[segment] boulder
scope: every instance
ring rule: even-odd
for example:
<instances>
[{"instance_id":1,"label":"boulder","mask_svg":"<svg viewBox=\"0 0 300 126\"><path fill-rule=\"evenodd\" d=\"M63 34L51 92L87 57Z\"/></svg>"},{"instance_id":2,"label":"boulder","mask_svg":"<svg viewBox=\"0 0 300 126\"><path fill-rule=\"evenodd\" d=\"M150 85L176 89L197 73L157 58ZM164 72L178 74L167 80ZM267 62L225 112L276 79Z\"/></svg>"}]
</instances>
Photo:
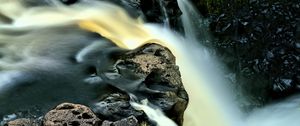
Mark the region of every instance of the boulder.
<instances>
[{"instance_id":1,"label":"boulder","mask_svg":"<svg viewBox=\"0 0 300 126\"><path fill-rule=\"evenodd\" d=\"M63 103L59 105L54 109L50 111L45 115L43 123L44 126L93 126L98 125L98 124L101 120L87 107L83 105L68 103Z\"/></svg>"},{"instance_id":2,"label":"boulder","mask_svg":"<svg viewBox=\"0 0 300 126\"><path fill-rule=\"evenodd\" d=\"M149 101L150 106L161 110L168 117L181 126L183 122L183 115L188 103L188 97L181 80L181 76L178 67L175 63L175 58L167 48L156 44L148 44L131 51L128 51L119 57L115 62L114 66L117 70L112 73L119 76L111 78L108 81L110 93L108 93L99 97L97 102L88 107L83 105L70 103L63 103L57 106L46 114L43 119L42 124L44 126L95 126L99 125L106 126L133 126L142 125L144 126L155 125L155 122L147 117L147 115L141 110L136 110L131 106L130 101L134 101L138 102L145 99ZM27 125L28 124L35 124L29 119L18 119L7 124L10 126L14 126L13 124ZM135 82L134 88L132 86L132 82ZM134 95L134 99L131 95L130 94Z\"/></svg>"},{"instance_id":3,"label":"boulder","mask_svg":"<svg viewBox=\"0 0 300 126\"><path fill-rule=\"evenodd\" d=\"M148 99L153 106L157 107L163 111L166 115L178 124L182 126L183 118L183 113L187 106L188 102L188 96L181 81L181 77L178 66L175 63L175 58L170 51L165 47L155 44L148 44L136 49L128 52L121 56L121 58L117 60L115 65L119 70L119 75L126 79L122 81L117 81L121 84L115 84L117 88L121 85L126 88L126 84L130 88L131 83L123 83L132 81L132 77L136 76L138 80L143 79L139 83L135 85L135 89L132 93L136 95L137 99L141 100L144 99ZM118 115L125 115L130 113L139 118L143 115L137 111L132 109L129 105L129 95L122 95L118 94L116 98L111 96L110 100L104 99L100 102L111 110L113 112L108 112L102 110L100 113L101 116L108 118ZM127 109L117 109L122 107ZM131 81L126 81L130 79ZM115 117L119 119L119 117Z\"/></svg>"},{"instance_id":4,"label":"boulder","mask_svg":"<svg viewBox=\"0 0 300 126\"><path fill-rule=\"evenodd\" d=\"M24 118L19 118L21 119L18 119L11 121L6 124L6 126L38 126L41 124L36 120Z\"/></svg>"}]
</instances>

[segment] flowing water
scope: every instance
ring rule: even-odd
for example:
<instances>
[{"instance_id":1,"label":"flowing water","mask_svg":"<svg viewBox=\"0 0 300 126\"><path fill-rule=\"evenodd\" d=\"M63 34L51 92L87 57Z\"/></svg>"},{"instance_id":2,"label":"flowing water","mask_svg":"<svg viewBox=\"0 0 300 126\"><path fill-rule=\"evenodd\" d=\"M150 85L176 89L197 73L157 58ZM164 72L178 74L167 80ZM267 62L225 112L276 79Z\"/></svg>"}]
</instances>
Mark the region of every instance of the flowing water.
<instances>
[{"instance_id":1,"label":"flowing water","mask_svg":"<svg viewBox=\"0 0 300 126\"><path fill-rule=\"evenodd\" d=\"M197 21L204 21L193 8L191 4L185 0L178 0L179 5L183 12L182 20L183 22L186 36L185 37L167 28L157 24L148 24L139 19L135 19L129 16L126 11L119 7L105 2L96 2L88 1L70 6L64 6L60 4L54 4L57 6L47 7L36 7L26 8L16 0L7 1L5 0L0 0L0 11L7 18L11 19L13 23L0 22L0 32L4 29L12 29L16 30L21 29L37 29L47 27L52 27L54 28L67 25L74 25L89 32L95 32L108 39L120 47L126 49L135 49L147 43L155 43L160 44L169 48L176 58L176 62L180 70L185 88L189 94L190 102L186 111L184 125L187 126L281 126L288 123L291 126L295 126L300 123L297 118L300 116L299 105L299 99L295 98L282 103L255 110L251 113L243 114L237 107L238 102L234 101L234 93L224 77L223 71L219 69L221 65L211 53L211 49L203 47L198 43L210 41L208 32L200 27L203 38L194 34L198 32L194 25L198 25ZM132 104L135 108L144 110L147 115L161 126L166 125L170 126L175 124L164 116L161 112L149 107L144 100L143 104L132 102ZM7 73L0 71L0 89L8 84L11 80L18 77L20 72L11 71ZM84 48L77 56L76 60L81 61L81 55L85 54ZM0 34L0 39L4 39L11 36L3 34ZM88 45L86 50L91 49ZM196 16L191 16L195 18L190 18L191 14ZM19 70L12 66L12 69Z\"/></svg>"},{"instance_id":2,"label":"flowing water","mask_svg":"<svg viewBox=\"0 0 300 126\"><path fill-rule=\"evenodd\" d=\"M295 96L286 100L266 106L262 108L257 108L251 111L246 113L238 110L237 104L240 104L239 101L228 103L228 99L224 101L222 101L223 98L215 94L219 91L214 90L217 89L213 86L209 86L213 91L214 95L216 95L215 99L222 102L219 102L221 109L226 110L234 110L229 114L222 114L221 119L213 118L213 121L221 121L223 120L222 124L218 124L216 125L224 126L228 124L231 126L284 126L282 125L296 126L300 123L299 119L297 119L300 115L300 105L299 96ZM202 18L192 4L187 0L178 0L179 6L183 12L182 19L184 26L184 28L189 44L196 43L201 43L205 44L211 41L210 35L207 28L206 20ZM217 83L218 86L222 85L227 87L222 87L221 91L230 92L234 89L234 92L240 95L241 92L233 88L225 88L236 84L231 84L221 79L217 79L216 78L217 82L212 79L211 80L207 79L205 83ZM217 60L206 59L208 63L213 63L212 67L207 70L214 70L213 74L208 75L207 77L212 76L215 78L216 76L225 77L224 73L212 68L216 68L220 65ZM204 48L198 45L196 50L207 50L207 48ZM234 98L236 94L230 93L227 96ZM198 125L203 122L198 121L193 125ZM213 57L212 53L210 53L209 57ZM194 110L195 108L191 107L190 109ZM239 99L248 100L243 98L239 98ZM198 55L202 53L197 52ZM210 124L206 126L211 126Z\"/></svg>"}]
</instances>

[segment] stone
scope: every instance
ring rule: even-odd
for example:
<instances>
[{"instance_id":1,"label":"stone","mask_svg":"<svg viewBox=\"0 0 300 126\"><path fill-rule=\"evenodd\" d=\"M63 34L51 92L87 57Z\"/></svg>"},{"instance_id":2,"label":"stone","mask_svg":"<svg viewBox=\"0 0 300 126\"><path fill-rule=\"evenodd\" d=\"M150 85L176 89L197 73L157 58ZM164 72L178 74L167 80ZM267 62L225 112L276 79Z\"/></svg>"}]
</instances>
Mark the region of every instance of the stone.
<instances>
[{"instance_id":1,"label":"stone","mask_svg":"<svg viewBox=\"0 0 300 126\"><path fill-rule=\"evenodd\" d=\"M101 126L137 126L139 125L138 121L134 116L130 116L130 117L122 119L123 120L114 121L116 122L106 121L108 120L103 121L103 122Z\"/></svg>"},{"instance_id":2,"label":"stone","mask_svg":"<svg viewBox=\"0 0 300 126\"><path fill-rule=\"evenodd\" d=\"M19 119L18 119L11 121L6 124L6 126L39 126L39 123L35 120L25 118L21 118Z\"/></svg>"},{"instance_id":3,"label":"stone","mask_svg":"<svg viewBox=\"0 0 300 126\"><path fill-rule=\"evenodd\" d=\"M145 114L141 113L141 111L134 110L129 103L130 97L129 99L128 93L136 95L136 100L148 99L152 105L157 107L163 111L165 115L171 119L179 125L182 125L183 119L183 113L187 106L188 102L188 96L181 81L181 77L178 66L175 63L175 58L170 51L165 47L155 44L147 44L132 51L129 51L120 57L116 62L115 66L116 71L115 75L119 76L110 80L109 80L111 85L117 89L120 89L120 91L110 95L101 99L96 108L96 112L99 117L103 117L107 119L115 121L114 119L120 120L125 117L132 115L136 117L141 121L145 121L152 124L147 118Z\"/></svg>"},{"instance_id":4,"label":"stone","mask_svg":"<svg viewBox=\"0 0 300 126\"><path fill-rule=\"evenodd\" d=\"M179 69L175 62L176 59L169 49L165 47L155 44L148 44L131 52L127 54L130 58L124 59L128 62L132 62L138 66L136 72L140 74L144 74L146 77L144 81L145 85L152 90L160 91L157 93L151 93L146 96L150 103L160 108L165 114L179 125L182 125L183 119L183 115L188 103L188 95L183 86Z\"/></svg>"},{"instance_id":5,"label":"stone","mask_svg":"<svg viewBox=\"0 0 300 126\"><path fill-rule=\"evenodd\" d=\"M101 99L101 101L97 103L93 110L101 119L109 121L114 121L121 120L125 118L129 117L133 115L137 117L142 118L145 116L142 111L138 111L136 110L132 107L131 106L129 102L129 97L127 94L123 93L114 93L106 96Z\"/></svg>"},{"instance_id":6,"label":"stone","mask_svg":"<svg viewBox=\"0 0 300 126\"><path fill-rule=\"evenodd\" d=\"M68 103L63 103L59 105L54 109L50 111L45 115L44 120L44 126L93 126L98 125L101 120L87 107L83 105Z\"/></svg>"},{"instance_id":7,"label":"stone","mask_svg":"<svg viewBox=\"0 0 300 126\"><path fill-rule=\"evenodd\" d=\"M127 52L120 56L115 62L115 66L117 70L116 74L123 79L113 78L117 80L109 81L112 83L116 82L119 84L111 84L109 88L112 92L100 96L98 102L91 106L91 109L83 105L70 103L62 103L46 114L43 119L43 126L93 126L97 125L106 126L135 126L140 125L144 126L155 125L155 122L148 118L146 114L141 110L137 110L132 107L129 100L140 100L147 99L152 106L158 108L169 118L181 126L183 122L183 115L188 103L188 97L181 80L181 76L178 67L175 63L175 58L167 48L156 44L148 44L139 48ZM127 85L131 86L131 84L126 82L136 81L135 79L140 80L140 79L144 80L136 84L137 88L130 90L137 97L132 99L132 96L129 96L128 90L123 90L119 87L115 86L121 84L125 87ZM18 119L8 123L8 126L31 125L35 126L34 122L38 122L38 119L34 120L28 119ZM121 69L127 71L125 72L120 71ZM137 78L133 77L131 76L136 76Z\"/></svg>"}]
</instances>

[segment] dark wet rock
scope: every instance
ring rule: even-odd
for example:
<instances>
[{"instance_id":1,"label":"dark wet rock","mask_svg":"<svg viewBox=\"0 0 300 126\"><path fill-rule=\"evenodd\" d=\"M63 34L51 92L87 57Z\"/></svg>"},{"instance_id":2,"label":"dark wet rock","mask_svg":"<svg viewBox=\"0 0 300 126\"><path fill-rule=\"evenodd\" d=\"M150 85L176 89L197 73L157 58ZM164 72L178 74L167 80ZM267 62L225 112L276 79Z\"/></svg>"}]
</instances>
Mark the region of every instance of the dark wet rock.
<instances>
[{"instance_id":1,"label":"dark wet rock","mask_svg":"<svg viewBox=\"0 0 300 126\"><path fill-rule=\"evenodd\" d=\"M65 103L58 105L56 108L50 111L45 115L43 123L44 126L93 126L98 125L101 120L87 107L82 105L69 103Z\"/></svg>"},{"instance_id":2,"label":"dark wet rock","mask_svg":"<svg viewBox=\"0 0 300 126\"><path fill-rule=\"evenodd\" d=\"M50 126L73 125L80 125L84 126L93 125L116 125L156 125L153 121L149 119L143 111L134 109L130 104L129 100L134 100L138 102L145 99L149 99L149 103L152 107L161 109L168 117L175 121L178 125L182 125L183 121L183 115L188 103L188 96L181 81L180 73L178 67L175 63L175 58L167 48L154 44L148 44L146 45L134 50L125 52L115 62L115 69L117 69L110 73L118 76L109 79L107 91L99 90L99 93L107 92L106 94L99 96L97 103L90 106L96 114L94 114L92 110L83 105L68 103L64 103L59 105L42 117L38 114L31 113L29 110L27 115L23 111L21 115L15 114L8 118L7 117L8 125L13 125L17 124L24 125L39 125ZM129 93L135 94L135 98L129 97ZM9 121L17 118L23 118L13 121ZM31 120L32 117L35 120ZM38 111L37 113L42 113Z\"/></svg>"},{"instance_id":3,"label":"dark wet rock","mask_svg":"<svg viewBox=\"0 0 300 126\"><path fill-rule=\"evenodd\" d=\"M187 93L184 89L181 79L181 77L178 66L175 63L175 58L172 54L167 48L154 44L149 44L129 52L123 57L121 61L132 66L135 66L136 69L134 69L137 74L143 74L145 77L143 83L149 90L154 92L143 93L145 98L149 99L149 102L163 110L164 113L178 124L182 126L183 116L184 110L186 109L188 101L188 97Z\"/></svg>"},{"instance_id":4,"label":"dark wet rock","mask_svg":"<svg viewBox=\"0 0 300 126\"><path fill-rule=\"evenodd\" d=\"M116 121L121 120L125 118L129 117L133 115L138 118L141 119L146 120L145 115L142 111L138 111L136 110L132 107L131 106L129 102L130 99L128 95L124 93L114 93L103 97L95 106L93 110L97 115L99 117L104 120L110 121Z\"/></svg>"},{"instance_id":5,"label":"dark wet rock","mask_svg":"<svg viewBox=\"0 0 300 126\"><path fill-rule=\"evenodd\" d=\"M105 120L105 122L104 120L101 126L139 126L138 120L133 116L130 116L130 117L122 119L123 120L119 120L114 122Z\"/></svg>"},{"instance_id":6,"label":"dark wet rock","mask_svg":"<svg viewBox=\"0 0 300 126\"><path fill-rule=\"evenodd\" d=\"M107 126L137 126L135 125L152 126L156 123L149 119L143 111L134 109L131 105L130 101L138 102L145 99L148 99L149 103L152 107L161 109L166 116L170 118L179 125L182 125L183 121L183 115L188 103L188 96L181 81L180 73L178 67L175 63L175 58L167 48L154 44L149 44L123 54L115 62L115 70L109 74L114 74L114 77L108 78L109 92L99 97L97 102L90 106L91 109L83 105L68 103L64 103L59 105L45 115L42 122L44 126L63 126L67 125L90 126L98 125ZM20 124L27 125L29 119L25 119ZM129 96L129 93L136 96ZM10 122L7 124L14 123L16 122ZM131 85L133 81L135 85ZM34 121L38 122L38 118Z\"/></svg>"},{"instance_id":7,"label":"dark wet rock","mask_svg":"<svg viewBox=\"0 0 300 126\"><path fill-rule=\"evenodd\" d=\"M24 118L19 118L21 119L17 119L9 122L4 126L40 126L41 124L36 120Z\"/></svg>"},{"instance_id":8,"label":"dark wet rock","mask_svg":"<svg viewBox=\"0 0 300 126\"><path fill-rule=\"evenodd\" d=\"M95 111L100 118L102 119L115 121L131 115L135 116L139 120L141 120L152 124L143 112L135 110L130 106L128 92L136 96L135 100L140 101L144 99L148 99L152 106L160 108L166 115L177 123L177 124L182 125L183 119L183 113L187 106L188 100L188 96L182 84L180 75L178 67L175 63L175 58L167 48L154 44L148 44L135 50L130 51L121 56L121 58L117 60L115 65L117 73L114 73L114 77L108 77L111 85L116 88L121 90L120 91L101 98L99 103L95 106Z\"/></svg>"},{"instance_id":9,"label":"dark wet rock","mask_svg":"<svg viewBox=\"0 0 300 126\"><path fill-rule=\"evenodd\" d=\"M176 0L141 0L141 8L146 17L147 20L151 22L158 23L162 23L166 22L169 23L170 26L174 28L177 28L179 23L181 12L178 5Z\"/></svg>"},{"instance_id":10,"label":"dark wet rock","mask_svg":"<svg viewBox=\"0 0 300 126\"><path fill-rule=\"evenodd\" d=\"M236 73L236 83L239 84L238 88L242 88L249 99L254 102L263 104L287 97L300 92L300 84L297 78L300 72L300 52L297 46L299 42L300 3L299 0L283 1L285 0L271 1L264 0L238 1L220 1L210 0L199 1L193 0L200 11L209 17L211 17L210 29L218 40L212 42L210 46L217 49L220 59L227 64L228 68L229 68ZM216 11L210 10L217 7ZM202 6L206 6L206 12Z\"/></svg>"}]
</instances>

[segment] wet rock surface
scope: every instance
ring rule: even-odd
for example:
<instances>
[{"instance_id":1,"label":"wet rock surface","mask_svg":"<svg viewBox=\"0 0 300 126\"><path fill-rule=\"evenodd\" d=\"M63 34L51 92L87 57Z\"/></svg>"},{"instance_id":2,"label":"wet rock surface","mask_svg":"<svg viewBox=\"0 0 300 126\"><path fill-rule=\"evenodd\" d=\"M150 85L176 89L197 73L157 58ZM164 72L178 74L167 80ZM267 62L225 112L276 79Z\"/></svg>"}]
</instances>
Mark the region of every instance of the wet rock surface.
<instances>
[{"instance_id":1,"label":"wet rock surface","mask_svg":"<svg viewBox=\"0 0 300 126\"><path fill-rule=\"evenodd\" d=\"M138 120L133 116L130 116L130 117L122 119L122 120L117 121L113 122L111 121L107 121L107 120L103 122L101 126L139 126Z\"/></svg>"},{"instance_id":2,"label":"wet rock surface","mask_svg":"<svg viewBox=\"0 0 300 126\"><path fill-rule=\"evenodd\" d=\"M180 23L180 18L181 12L178 5L176 0L141 0L141 5L140 5L142 10L145 15L147 20L151 22L158 23L166 23L173 28L178 28L178 27Z\"/></svg>"},{"instance_id":3,"label":"wet rock surface","mask_svg":"<svg viewBox=\"0 0 300 126\"><path fill-rule=\"evenodd\" d=\"M115 61L115 66L117 70L112 73L118 74L118 77L110 78L111 88L112 92L101 96L98 101L89 108L83 105L78 104L66 103L61 104L46 114L39 125L48 126L66 126L90 126L88 125L94 126L98 125L107 126L135 126L140 125L151 126L156 124L153 121L149 119L143 111L134 109L130 104L130 99L138 102L147 98L152 107L159 108L164 112L166 116L170 118L179 125L182 125L183 121L183 115L188 103L188 96L181 81L180 73L178 67L175 63L175 58L167 48L154 44L148 44L135 50L129 51L120 56L120 58ZM129 85L133 82L138 82L135 86L134 90L122 90L118 85L121 81L123 85ZM28 123L32 123L30 119L21 119L17 119L6 124L21 124L27 125ZM135 95L134 99L129 94ZM35 121L40 122L37 118ZM122 80L118 80L121 76Z\"/></svg>"},{"instance_id":4,"label":"wet rock surface","mask_svg":"<svg viewBox=\"0 0 300 126\"><path fill-rule=\"evenodd\" d=\"M144 99L148 99L151 104L156 107L160 108L164 113L178 124L181 125L183 121L183 113L187 106L188 100L188 96L182 84L180 75L178 67L175 63L175 58L167 48L157 45L153 44L149 44L135 50L125 53L121 58L117 60L115 65L118 70L118 74L124 78L122 79L111 82L114 83L120 83L118 84L111 84L113 85L117 85L116 88L127 89L129 84L129 88L133 83L135 91L127 90L123 90L123 92L129 92L137 96L137 100L139 101ZM151 124L151 121L147 122L150 119L145 118L145 114L140 111L134 110L130 105L129 101L130 97L126 94L122 93L114 93L102 98L100 102L96 105L95 110L99 117L110 120L121 120L124 116L127 117L133 115L139 120L143 120L147 123ZM120 86L120 84L127 85L123 82L128 82L127 87ZM131 75L128 77L126 76ZM136 84L134 83L139 82Z\"/></svg>"},{"instance_id":5,"label":"wet rock surface","mask_svg":"<svg viewBox=\"0 0 300 126\"><path fill-rule=\"evenodd\" d=\"M260 105L290 96L295 93L299 93L300 89L299 72L300 74L300 58L299 43L300 39L299 35L300 15L300 2L297 0L286 1L282 0L273 1L261 0L253 0L247 1L243 0L239 1L221 1L207 0L208 5L202 4L206 2L194 0L195 4L199 10L211 20L210 26L211 30L218 39L209 45L218 50L220 59L234 72L230 74L234 76L236 82L240 86L237 88L245 89L244 92L251 101L261 104ZM204 8L200 6L207 6Z\"/></svg>"},{"instance_id":6,"label":"wet rock surface","mask_svg":"<svg viewBox=\"0 0 300 126\"><path fill-rule=\"evenodd\" d=\"M106 120L106 123L113 123L113 121L117 121L134 115L134 118L138 118L142 120L147 120L146 116L145 115L142 111L138 111L136 110L132 107L131 106L129 102L130 98L129 97L126 93L114 93L103 97L96 105L93 110L98 114L96 115L102 119Z\"/></svg>"},{"instance_id":7,"label":"wet rock surface","mask_svg":"<svg viewBox=\"0 0 300 126\"><path fill-rule=\"evenodd\" d=\"M187 93L184 89L178 67L175 63L175 58L167 48L157 45L153 44L149 44L129 52L123 57L119 60L117 66L127 67L128 68L133 69L135 74L142 75L144 78L140 85L140 89L136 93L140 99L148 99L150 103L159 108L169 117L177 123L181 125L183 120L183 113L187 106L188 101L188 97Z\"/></svg>"}]
</instances>

